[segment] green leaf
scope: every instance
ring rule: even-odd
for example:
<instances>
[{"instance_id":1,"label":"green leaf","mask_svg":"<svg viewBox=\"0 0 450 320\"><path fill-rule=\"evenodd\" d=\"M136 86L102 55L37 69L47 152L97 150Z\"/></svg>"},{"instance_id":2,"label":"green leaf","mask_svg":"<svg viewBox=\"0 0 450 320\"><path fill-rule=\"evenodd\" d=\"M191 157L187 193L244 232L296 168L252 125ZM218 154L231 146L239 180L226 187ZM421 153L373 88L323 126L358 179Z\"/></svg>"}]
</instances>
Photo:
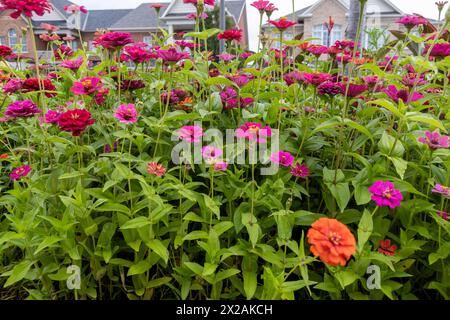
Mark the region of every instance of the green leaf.
<instances>
[{"instance_id":1,"label":"green leaf","mask_svg":"<svg viewBox=\"0 0 450 320\"><path fill-rule=\"evenodd\" d=\"M387 134L387 132L383 132L383 134L379 142L378 146L381 152L386 155L389 156L402 157L405 151L405 149L401 141Z\"/></svg>"},{"instance_id":2,"label":"green leaf","mask_svg":"<svg viewBox=\"0 0 450 320\"><path fill-rule=\"evenodd\" d=\"M127 276L137 275L142 274L146 272L151 268L151 264L147 261L145 260L141 260L143 261L140 261L136 264L132 265L128 271Z\"/></svg>"},{"instance_id":3,"label":"green leaf","mask_svg":"<svg viewBox=\"0 0 450 320\"><path fill-rule=\"evenodd\" d=\"M357 130L368 137L372 142L372 143L374 142L374 138L371 132L365 127L351 120L352 119L345 118L344 121L345 124Z\"/></svg>"},{"instance_id":4,"label":"green leaf","mask_svg":"<svg viewBox=\"0 0 450 320\"><path fill-rule=\"evenodd\" d=\"M105 212L119 212L124 213L128 215L130 214L130 209L127 207L123 205L116 203L107 203L103 205L102 206L95 209L96 211Z\"/></svg>"},{"instance_id":5,"label":"green leaf","mask_svg":"<svg viewBox=\"0 0 450 320\"><path fill-rule=\"evenodd\" d=\"M351 270L348 270L344 271L336 272L334 275L335 277L339 282L343 290L344 289L349 285L350 285L358 279L359 279L359 276Z\"/></svg>"},{"instance_id":6,"label":"green leaf","mask_svg":"<svg viewBox=\"0 0 450 320\"><path fill-rule=\"evenodd\" d=\"M448 132L447 131L446 127L442 124L442 122L432 117L431 115L418 112L408 112L406 115L407 119L411 121L419 122L429 124L444 131L444 132Z\"/></svg>"},{"instance_id":7,"label":"green leaf","mask_svg":"<svg viewBox=\"0 0 450 320\"><path fill-rule=\"evenodd\" d=\"M257 272L258 270L257 257L253 255L244 255L242 262L242 269L244 289L246 296L248 300L252 299L256 291L257 287Z\"/></svg>"},{"instance_id":8,"label":"green leaf","mask_svg":"<svg viewBox=\"0 0 450 320\"><path fill-rule=\"evenodd\" d=\"M159 287L168 283L173 279L170 277L162 277L164 278L155 279L148 282L147 283L145 287L148 289L151 288Z\"/></svg>"},{"instance_id":9,"label":"green leaf","mask_svg":"<svg viewBox=\"0 0 450 320\"><path fill-rule=\"evenodd\" d=\"M34 253L34 255L38 254L39 252L52 245L58 242L63 239L63 238L55 236L47 236L49 237L45 237L43 241L41 242L37 248Z\"/></svg>"},{"instance_id":10,"label":"green leaf","mask_svg":"<svg viewBox=\"0 0 450 320\"><path fill-rule=\"evenodd\" d=\"M148 244L149 248L153 250L156 254L162 258L166 264L167 264L169 257L169 252L168 250L161 241L157 239L152 239Z\"/></svg>"},{"instance_id":11,"label":"green leaf","mask_svg":"<svg viewBox=\"0 0 450 320\"><path fill-rule=\"evenodd\" d=\"M362 252L364 246L369 239L373 231L373 222L372 215L368 210L364 210L364 212L361 218L360 222L358 226L358 252Z\"/></svg>"},{"instance_id":12,"label":"green leaf","mask_svg":"<svg viewBox=\"0 0 450 320\"><path fill-rule=\"evenodd\" d=\"M403 181L404 177L408 164L409 163L405 160L401 158L395 157L389 157L389 158L392 162L394 165L398 174Z\"/></svg>"},{"instance_id":13,"label":"green leaf","mask_svg":"<svg viewBox=\"0 0 450 320\"><path fill-rule=\"evenodd\" d=\"M129 229L135 229L146 226L151 224L151 221L147 218L142 216L128 221L121 226L120 229L124 230Z\"/></svg>"},{"instance_id":14,"label":"green leaf","mask_svg":"<svg viewBox=\"0 0 450 320\"><path fill-rule=\"evenodd\" d=\"M387 100L383 99L379 100L371 101L370 104L374 104L382 107L388 110L398 117L401 118L404 116L396 106L391 102Z\"/></svg>"},{"instance_id":15,"label":"green leaf","mask_svg":"<svg viewBox=\"0 0 450 320\"><path fill-rule=\"evenodd\" d=\"M253 247L255 247L258 242L259 237L261 233L261 231L260 227L257 222L257 218L254 216L250 214L243 214L242 217L242 223L246 228L249 235L250 241L251 242Z\"/></svg>"},{"instance_id":16,"label":"green leaf","mask_svg":"<svg viewBox=\"0 0 450 320\"><path fill-rule=\"evenodd\" d=\"M34 261L25 260L14 266L13 270L12 268L12 273L7 280L4 286L4 288L8 287L22 280L27 274L30 268L34 263Z\"/></svg>"}]
</instances>

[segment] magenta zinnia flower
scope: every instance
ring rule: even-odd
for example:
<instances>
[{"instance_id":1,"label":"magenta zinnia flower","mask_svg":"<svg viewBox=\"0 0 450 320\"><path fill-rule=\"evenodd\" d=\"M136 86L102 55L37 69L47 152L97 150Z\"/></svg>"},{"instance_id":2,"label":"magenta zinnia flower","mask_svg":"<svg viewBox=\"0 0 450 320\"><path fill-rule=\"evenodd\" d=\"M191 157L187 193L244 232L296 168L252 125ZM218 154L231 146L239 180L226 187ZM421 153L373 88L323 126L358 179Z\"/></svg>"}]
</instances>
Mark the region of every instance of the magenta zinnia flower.
<instances>
[{"instance_id":1,"label":"magenta zinnia flower","mask_svg":"<svg viewBox=\"0 0 450 320\"><path fill-rule=\"evenodd\" d=\"M292 21L289 21L287 18L283 17L278 20L279 21L268 20L268 22L274 26L281 32L282 32L291 27L295 25L296 25L296 23Z\"/></svg>"},{"instance_id":2,"label":"magenta zinnia flower","mask_svg":"<svg viewBox=\"0 0 450 320\"><path fill-rule=\"evenodd\" d=\"M183 126L183 127L179 129L178 134L179 138L188 142L191 143L195 142L196 143L200 141L200 136L201 138L204 134L203 135L203 130L201 127L195 126Z\"/></svg>"},{"instance_id":3,"label":"magenta zinnia flower","mask_svg":"<svg viewBox=\"0 0 450 320\"><path fill-rule=\"evenodd\" d=\"M340 86L342 91L341 93L344 95L345 95L347 88L348 85L348 89L347 96L352 98L356 97L360 95L368 90L368 85L364 84L360 85L356 84L352 84L352 83L349 85L345 83L339 83L338 85Z\"/></svg>"},{"instance_id":4,"label":"magenta zinnia flower","mask_svg":"<svg viewBox=\"0 0 450 320\"><path fill-rule=\"evenodd\" d=\"M303 178L309 177L310 173L309 169L306 164L302 164L296 163L295 166L292 166L290 172L293 176Z\"/></svg>"},{"instance_id":5,"label":"magenta zinnia flower","mask_svg":"<svg viewBox=\"0 0 450 320\"><path fill-rule=\"evenodd\" d=\"M75 60L66 60L62 62L61 61L60 67L76 71L77 70L80 68L84 61L82 56Z\"/></svg>"},{"instance_id":6,"label":"magenta zinnia flower","mask_svg":"<svg viewBox=\"0 0 450 320\"><path fill-rule=\"evenodd\" d=\"M431 132L429 131L425 131L425 137L420 137L419 136L418 141L429 146L431 149L448 148L450 147L450 140L448 136L444 136L440 135L438 131Z\"/></svg>"},{"instance_id":7,"label":"magenta zinnia flower","mask_svg":"<svg viewBox=\"0 0 450 320\"><path fill-rule=\"evenodd\" d=\"M265 125L264 129L261 124L253 122L245 122L245 124L240 127L241 128L236 129L236 136L239 138L243 138L252 141L256 140L256 142L260 143L264 143L267 141L266 138L272 136L272 132L270 127Z\"/></svg>"},{"instance_id":8,"label":"magenta zinnia flower","mask_svg":"<svg viewBox=\"0 0 450 320\"><path fill-rule=\"evenodd\" d=\"M125 105L120 105L116 110L114 114L114 117L119 120L119 122L128 124L131 123L136 123L137 121L138 114L134 104L129 104L127 105L123 104Z\"/></svg>"},{"instance_id":9,"label":"magenta zinnia flower","mask_svg":"<svg viewBox=\"0 0 450 320\"><path fill-rule=\"evenodd\" d=\"M96 77L85 77L78 82L74 82L73 86L71 90L76 95L88 95L96 93L101 89L103 84L102 83L100 78Z\"/></svg>"},{"instance_id":10,"label":"magenta zinnia flower","mask_svg":"<svg viewBox=\"0 0 450 320\"><path fill-rule=\"evenodd\" d=\"M134 42L131 34L129 33L117 32L108 32L102 35L93 41L96 46L101 46L106 49L109 50L116 50L120 49L126 45Z\"/></svg>"},{"instance_id":11,"label":"magenta zinnia flower","mask_svg":"<svg viewBox=\"0 0 450 320\"><path fill-rule=\"evenodd\" d=\"M439 211L437 212L438 216L439 216L443 219L447 221L449 220L449 214L447 212L443 211Z\"/></svg>"},{"instance_id":12,"label":"magenta zinnia flower","mask_svg":"<svg viewBox=\"0 0 450 320\"><path fill-rule=\"evenodd\" d=\"M450 55L450 44L448 43L436 43L432 48L430 54L430 56L435 57L446 57ZM423 55L426 55L430 49L431 47L431 45L426 45L423 52Z\"/></svg>"},{"instance_id":13,"label":"magenta zinnia flower","mask_svg":"<svg viewBox=\"0 0 450 320\"><path fill-rule=\"evenodd\" d=\"M185 59L189 58L189 53L185 52L178 52L175 48L171 48L167 50L157 50L158 57L164 61L170 63L175 63Z\"/></svg>"},{"instance_id":14,"label":"magenta zinnia flower","mask_svg":"<svg viewBox=\"0 0 450 320\"><path fill-rule=\"evenodd\" d=\"M23 14L28 17L32 17L34 13L39 16L43 16L46 12L50 13L53 9L48 0L0 0L0 12L8 10L14 10L10 15L13 19L17 19Z\"/></svg>"},{"instance_id":15,"label":"magenta zinnia flower","mask_svg":"<svg viewBox=\"0 0 450 320\"><path fill-rule=\"evenodd\" d=\"M432 190L433 193L437 193L443 195L445 197L450 198L450 187L447 187L440 184L436 184L434 188Z\"/></svg>"},{"instance_id":16,"label":"magenta zinnia flower","mask_svg":"<svg viewBox=\"0 0 450 320\"><path fill-rule=\"evenodd\" d=\"M274 153L270 156L270 160L274 163L279 164L283 166L288 167L292 165L294 161L294 157L288 152L281 151Z\"/></svg>"},{"instance_id":17,"label":"magenta zinnia flower","mask_svg":"<svg viewBox=\"0 0 450 320\"><path fill-rule=\"evenodd\" d=\"M211 162L219 158L223 155L223 151L220 149L213 146L206 146L202 148L202 155L206 162Z\"/></svg>"},{"instance_id":18,"label":"magenta zinnia flower","mask_svg":"<svg viewBox=\"0 0 450 320\"><path fill-rule=\"evenodd\" d=\"M330 80L332 78L330 74L326 73L306 73L306 72L301 74L301 78L304 82L304 83L313 85L317 86L325 82Z\"/></svg>"},{"instance_id":19,"label":"magenta zinnia flower","mask_svg":"<svg viewBox=\"0 0 450 320\"><path fill-rule=\"evenodd\" d=\"M9 105L6 110L5 113L6 118L24 118L31 117L42 112L31 100L26 100L22 101L17 101Z\"/></svg>"},{"instance_id":20,"label":"magenta zinnia flower","mask_svg":"<svg viewBox=\"0 0 450 320\"><path fill-rule=\"evenodd\" d=\"M404 89L398 90L395 85L389 85L387 89L381 90L384 92L393 100L397 103L401 98L404 102L408 103L409 102L413 102L421 99L424 97L421 93L417 92L410 93L408 89Z\"/></svg>"},{"instance_id":21,"label":"magenta zinnia flower","mask_svg":"<svg viewBox=\"0 0 450 320\"><path fill-rule=\"evenodd\" d=\"M60 116L61 114L62 113L54 110L48 110L46 114L45 114L43 118L41 118L41 122L43 122L53 124L57 124Z\"/></svg>"},{"instance_id":22,"label":"magenta zinnia flower","mask_svg":"<svg viewBox=\"0 0 450 320\"><path fill-rule=\"evenodd\" d=\"M266 8L270 3L270 1L262 0L257 0L259 1L255 1L250 5L252 6L259 10L262 14L264 12Z\"/></svg>"},{"instance_id":23,"label":"magenta zinnia flower","mask_svg":"<svg viewBox=\"0 0 450 320\"><path fill-rule=\"evenodd\" d=\"M15 181L19 180L23 177L26 177L29 173L31 171L31 167L27 165L23 165L23 166L16 168L10 173L10 179Z\"/></svg>"},{"instance_id":24,"label":"magenta zinnia flower","mask_svg":"<svg viewBox=\"0 0 450 320\"><path fill-rule=\"evenodd\" d=\"M376 182L367 190L372 193L371 199L375 202L377 206L388 206L393 209L401 205L401 201L403 200L403 196L399 189L395 189L393 182L388 181L384 181L380 180Z\"/></svg>"},{"instance_id":25,"label":"magenta zinnia flower","mask_svg":"<svg viewBox=\"0 0 450 320\"><path fill-rule=\"evenodd\" d=\"M396 20L396 23L403 25L408 29L411 29L416 26L420 25L424 25L428 24L428 20L422 17L414 15L408 15Z\"/></svg>"},{"instance_id":26,"label":"magenta zinnia flower","mask_svg":"<svg viewBox=\"0 0 450 320\"><path fill-rule=\"evenodd\" d=\"M14 93L18 91L22 88L23 82L21 79L12 78L14 79L11 79L5 84L3 88L3 92L6 94L10 94Z\"/></svg>"},{"instance_id":27,"label":"magenta zinnia flower","mask_svg":"<svg viewBox=\"0 0 450 320\"><path fill-rule=\"evenodd\" d=\"M226 171L228 167L228 163L224 162L218 162L214 163L214 170L217 171Z\"/></svg>"},{"instance_id":28,"label":"magenta zinnia flower","mask_svg":"<svg viewBox=\"0 0 450 320\"><path fill-rule=\"evenodd\" d=\"M212 6L216 5L215 4L215 0L204 0L204 4ZM189 3L194 5L197 6L197 0L183 0L184 3Z\"/></svg>"},{"instance_id":29,"label":"magenta zinnia flower","mask_svg":"<svg viewBox=\"0 0 450 320\"><path fill-rule=\"evenodd\" d=\"M156 162L149 162L147 166L147 172L150 174L156 175L156 176L160 177L164 176L166 172L166 168L161 164L159 164Z\"/></svg>"},{"instance_id":30,"label":"magenta zinnia flower","mask_svg":"<svg viewBox=\"0 0 450 320\"><path fill-rule=\"evenodd\" d=\"M332 81L329 81L322 83L316 88L318 89L317 93L320 95L327 95L334 96L340 94L342 91L341 87L338 83L330 82Z\"/></svg>"}]
</instances>

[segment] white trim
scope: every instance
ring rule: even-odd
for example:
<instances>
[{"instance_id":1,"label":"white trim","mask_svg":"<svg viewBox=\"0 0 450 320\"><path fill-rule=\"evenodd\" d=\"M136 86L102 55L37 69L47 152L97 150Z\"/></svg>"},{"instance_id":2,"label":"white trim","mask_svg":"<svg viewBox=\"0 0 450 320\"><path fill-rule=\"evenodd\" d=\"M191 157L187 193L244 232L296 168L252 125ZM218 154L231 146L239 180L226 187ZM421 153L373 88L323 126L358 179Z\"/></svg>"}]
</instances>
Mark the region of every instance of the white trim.
<instances>
[{"instance_id":1,"label":"white trim","mask_svg":"<svg viewBox=\"0 0 450 320\"><path fill-rule=\"evenodd\" d=\"M312 12L310 12L314 10L325 0L320 0L318 1L307 9L304 13L297 17L312 16ZM348 10L348 7L341 1L343 0L335 0L346 10Z\"/></svg>"},{"instance_id":2,"label":"white trim","mask_svg":"<svg viewBox=\"0 0 450 320\"><path fill-rule=\"evenodd\" d=\"M177 1L178 0L172 0L168 7L167 8L164 12L164 14L159 18L161 19L165 18L167 15L169 11L170 11Z\"/></svg>"},{"instance_id":3,"label":"white trim","mask_svg":"<svg viewBox=\"0 0 450 320\"><path fill-rule=\"evenodd\" d=\"M400 14L398 15L405 15L405 14L400 8L395 5L389 0L382 0L384 1L389 5L396 11Z\"/></svg>"}]
</instances>

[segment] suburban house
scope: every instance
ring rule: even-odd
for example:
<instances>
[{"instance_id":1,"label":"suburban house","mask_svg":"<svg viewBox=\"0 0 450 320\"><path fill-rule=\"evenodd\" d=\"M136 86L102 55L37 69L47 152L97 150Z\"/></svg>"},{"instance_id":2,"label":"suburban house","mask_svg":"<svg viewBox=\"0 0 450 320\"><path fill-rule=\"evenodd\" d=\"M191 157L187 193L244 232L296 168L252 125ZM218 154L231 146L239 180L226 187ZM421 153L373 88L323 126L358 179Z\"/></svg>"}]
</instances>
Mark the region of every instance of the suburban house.
<instances>
[{"instance_id":1,"label":"suburban house","mask_svg":"<svg viewBox=\"0 0 450 320\"><path fill-rule=\"evenodd\" d=\"M283 35L286 40L299 39L318 38L313 43L317 44L328 45L328 31L325 25L331 15L335 23L330 39L330 44L345 38L345 32L348 26L349 10L350 0L319 0L312 5L299 10L295 12L295 20L298 24ZM384 43L390 36L387 30L391 28L398 29L399 27L394 23L398 19L406 14L389 0L368 0L366 7L366 11L364 25L364 30L369 31L375 29L383 30L383 36L378 40ZM265 33L270 37L276 39L272 25L266 24L264 26ZM369 43L369 38L366 32L363 32L361 41L364 47L368 47ZM272 45L274 47L279 48L279 42L274 41ZM292 15L287 14L286 18L293 20Z\"/></svg>"},{"instance_id":2,"label":"suburban house","mask_svg":"<svg viewBox=\"0 0 450 320\"><path fill-rule=\"evenodd\" d=\"M37 49L40 57L44 57L49 54L49 49L46 43L41 40L38 35L48 32L39 26L43 23L48 23L59 27L58 33L61 37L70 36L77 38L69 44L75 49L80 47L80 35L84 43L88 43L89 49L93 48L92 44L96 31L101 30L128 32L132 34L135 41L151 43L152 39L151 34L158 33L158 21L156 12L150 3L145 3L133 9L90 10L87 14L73 15L64 11L64 7L73 3L66 0L49 0L54 9L51 13L46 13L42 17L34 16L32 20L36 35ZM11 46L16 52L20 52L25 56L33 58L31 34L26 32L27 22L25 16L16 20L9 17L9 12L0 12L0 44ZM165 6L160 10L160 27L174 34L181 32L194 31L195 21L189 20L186 16L191 13L195 13L195 7L190 4L186 4L181 0L161 1ZM225 0L226 15L234 21L236 28L243 30L242 46L248 47L247 13L245 0Z\"/></svg>"}]
</instances>

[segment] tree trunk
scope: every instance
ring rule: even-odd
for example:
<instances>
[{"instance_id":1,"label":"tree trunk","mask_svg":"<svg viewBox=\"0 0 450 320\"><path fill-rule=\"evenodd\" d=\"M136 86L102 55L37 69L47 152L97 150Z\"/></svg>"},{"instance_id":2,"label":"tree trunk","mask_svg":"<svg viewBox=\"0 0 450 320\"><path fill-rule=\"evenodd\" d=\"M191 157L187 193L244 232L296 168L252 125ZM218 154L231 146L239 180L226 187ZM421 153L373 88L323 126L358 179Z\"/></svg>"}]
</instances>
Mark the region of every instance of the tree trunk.
<instances>
[{"instance_id":1,"label":"tree trunk","mask_svg":"<svg viewBox=\"0 0 450 320\"><path fill-rule=\"evenodd\" d=\"M349 17L349 23L346 32L346 37L347 39L355 41L358 27L360 9L361 5L359 0L350 0Z\"/></svg>"}]
</instances>

